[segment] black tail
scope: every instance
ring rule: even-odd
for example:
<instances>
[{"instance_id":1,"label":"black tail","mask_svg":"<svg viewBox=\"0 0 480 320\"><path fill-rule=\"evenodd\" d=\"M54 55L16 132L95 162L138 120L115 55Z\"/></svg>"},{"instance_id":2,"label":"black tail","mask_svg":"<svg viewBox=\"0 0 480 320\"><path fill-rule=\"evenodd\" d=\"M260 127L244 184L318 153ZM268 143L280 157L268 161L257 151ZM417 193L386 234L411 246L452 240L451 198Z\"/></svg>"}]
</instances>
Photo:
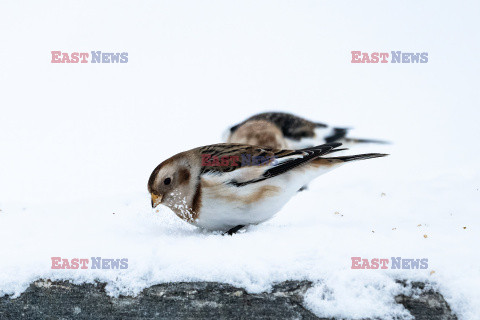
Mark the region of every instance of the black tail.
<instances>
[{"instance_id":1,"label":"black tail","mask_svg":"<svg viewBox=\"0 0 480 320\"><path fill-rule=\"evenodd\" d=\"M338 141L346 137L347 134L349 129L347 128L333 128L333 131L331 135L327 137L325 137L325 141L328 143L330 143Z\"/></svg>"},{"instance_id":2,"label":"black tail","mask_svg":"<svg viewBox=\"0 0 480 320\"><path fill-rule=\"evenodd\" d=\"M368 153L366 154L362 154L347 156L343 156L335 157L323 158L326 159L333 159L340 160L344 162L345 162L368 159L382 157L387 156L390 154L372 153Z\"/></svg>"},{"instance_id":3,"label":"black tail","mask_svg":"<svg viewBox=\"0 0 480 320\"><path fill-rule=\"evenodd\" d=\"M342 143L338 142L331 142L333 143L328 143L320 145L309 147L301 149L298 149L298 151L303 151L322 150L328 150L326 153L322 153L324 154L329 153L334 151L332 150L342 145Z\"/></svg>"},{"instance_id":4,"label":"black tail","mask_svg":"<svg viewBox=\"0 0 480 320\"><path fill-rule=\"evenodd\" d=\"M344 138L343 141L347 143L367 143L386 144L391 144L391 142L387 141L372 139L368 139L350 138Z\"/></svg>"}]
</instances>

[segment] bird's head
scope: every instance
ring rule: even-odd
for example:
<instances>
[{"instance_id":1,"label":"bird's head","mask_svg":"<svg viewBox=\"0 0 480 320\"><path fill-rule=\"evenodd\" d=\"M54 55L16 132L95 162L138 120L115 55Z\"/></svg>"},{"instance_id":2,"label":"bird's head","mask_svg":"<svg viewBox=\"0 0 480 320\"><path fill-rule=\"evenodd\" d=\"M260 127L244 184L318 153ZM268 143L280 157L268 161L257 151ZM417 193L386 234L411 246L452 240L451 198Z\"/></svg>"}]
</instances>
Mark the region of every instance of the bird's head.
<instances>
[{"instance_id":1,"label":"bird's head","mask_svg":"<svg viewBox=\"0 0 480 320\"><path fill-rule=\"evenodd\" d=\"M175 206L187 205L188 201L195 189L196 181L192 174L192 166L189 161L188 157L177 155L163 162L155 168L150 177L148 183L148 189L151 195L151 203L153 208L157 207L159 204L163 204L171 208Z\"/></svg>"}]
</instances>

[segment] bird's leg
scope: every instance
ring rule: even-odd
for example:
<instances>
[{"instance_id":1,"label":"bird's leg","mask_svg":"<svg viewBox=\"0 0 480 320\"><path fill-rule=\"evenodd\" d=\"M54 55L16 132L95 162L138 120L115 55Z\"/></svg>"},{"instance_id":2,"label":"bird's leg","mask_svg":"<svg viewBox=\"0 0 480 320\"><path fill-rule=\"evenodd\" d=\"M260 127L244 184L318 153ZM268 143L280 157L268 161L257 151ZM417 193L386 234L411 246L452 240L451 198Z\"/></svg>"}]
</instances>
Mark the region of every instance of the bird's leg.
<instances>
[{"instance_id":1,"label":"bird's leg","mask_svg":"<svg viewBox=\"0 0 480 320\"><path fill-rule=\"evenodd\" d=\"M235 234L237 232L242 228L246 226L243 225L240 225L236 226L227 231L226 234L231 235Z\"/></svg>"},{"instance_id":2,"label":"bird's leg","mask_svg":"<svg viewBox=\"0 0 480 320\"><path fill-rule=\"evenodd\" d=\"M308 185L304 185L296 192L301 192L307 190L308 190Z\"/></svg>"}]
</instances>

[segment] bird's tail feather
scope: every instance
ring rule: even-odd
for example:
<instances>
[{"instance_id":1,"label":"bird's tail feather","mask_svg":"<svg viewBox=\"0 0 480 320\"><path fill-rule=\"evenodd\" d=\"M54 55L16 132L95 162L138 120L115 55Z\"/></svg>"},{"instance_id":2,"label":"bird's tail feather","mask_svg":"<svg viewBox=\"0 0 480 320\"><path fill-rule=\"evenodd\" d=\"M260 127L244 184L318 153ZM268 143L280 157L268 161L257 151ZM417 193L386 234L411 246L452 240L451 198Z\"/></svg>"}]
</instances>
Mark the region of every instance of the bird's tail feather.
<instances>
[{"instance_id":1,"label":"bird's tail feather","mask_svg":"<svg viewBox=\"0 0 480 320\"><path fill-rule=\"evenodd\" d=\"M348 144L365 143L386 144L391 144L391 142L382 140L371 139L353 138L344 138L339 142L344 142Z\"/></svg>"},{"instance_id":2,"label":"bird's tail feather","mask_svg":"<svg viewBox=\"0 0 480 320\"><path fill-rule=\"evenodd\" d=\"M334 160L339 160L342 162L346 162L360 160L370 159L375 158L388 156L390 154L374 153L368 153L366 154L360 154L348 156L344 156L334 157L323 158L323 159Z\"/></svg>"}]
</instances>

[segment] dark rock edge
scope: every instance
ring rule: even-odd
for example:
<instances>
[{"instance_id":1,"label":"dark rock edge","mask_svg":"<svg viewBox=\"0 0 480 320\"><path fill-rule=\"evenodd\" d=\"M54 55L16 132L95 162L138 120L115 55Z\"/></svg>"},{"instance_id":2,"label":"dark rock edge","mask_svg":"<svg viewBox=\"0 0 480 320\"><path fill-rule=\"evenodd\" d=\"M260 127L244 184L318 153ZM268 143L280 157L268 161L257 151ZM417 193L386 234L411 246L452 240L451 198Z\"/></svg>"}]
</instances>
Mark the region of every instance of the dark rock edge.
<instances>
[{"instance_id":1,"label":"dark rock edge","mask_svg":"<svg viewBox=\"0 0 480 320\"><path fill-rule=\"evenodd\" d=\"M318 317L303 306L303 295L313 284L308 281L287 281L274 285L271 291L257 294L251 294L242 289L227 284L214 282L183 282L158 284L145 289L137 297L123 296L116 298L108 296L105 291L105 283L75 285L67 281L38 280L30 285L28 289L17 298L4 297L0 298L0 319L145 319L328 319ZM448 320L457 319L444 299L442 295L424 283L415 282L397 281L404 286L411 286L416 294L411 296L397 295L394 302L402 304L417 319L435 319Z\"/></svg>"}]
</instances>

